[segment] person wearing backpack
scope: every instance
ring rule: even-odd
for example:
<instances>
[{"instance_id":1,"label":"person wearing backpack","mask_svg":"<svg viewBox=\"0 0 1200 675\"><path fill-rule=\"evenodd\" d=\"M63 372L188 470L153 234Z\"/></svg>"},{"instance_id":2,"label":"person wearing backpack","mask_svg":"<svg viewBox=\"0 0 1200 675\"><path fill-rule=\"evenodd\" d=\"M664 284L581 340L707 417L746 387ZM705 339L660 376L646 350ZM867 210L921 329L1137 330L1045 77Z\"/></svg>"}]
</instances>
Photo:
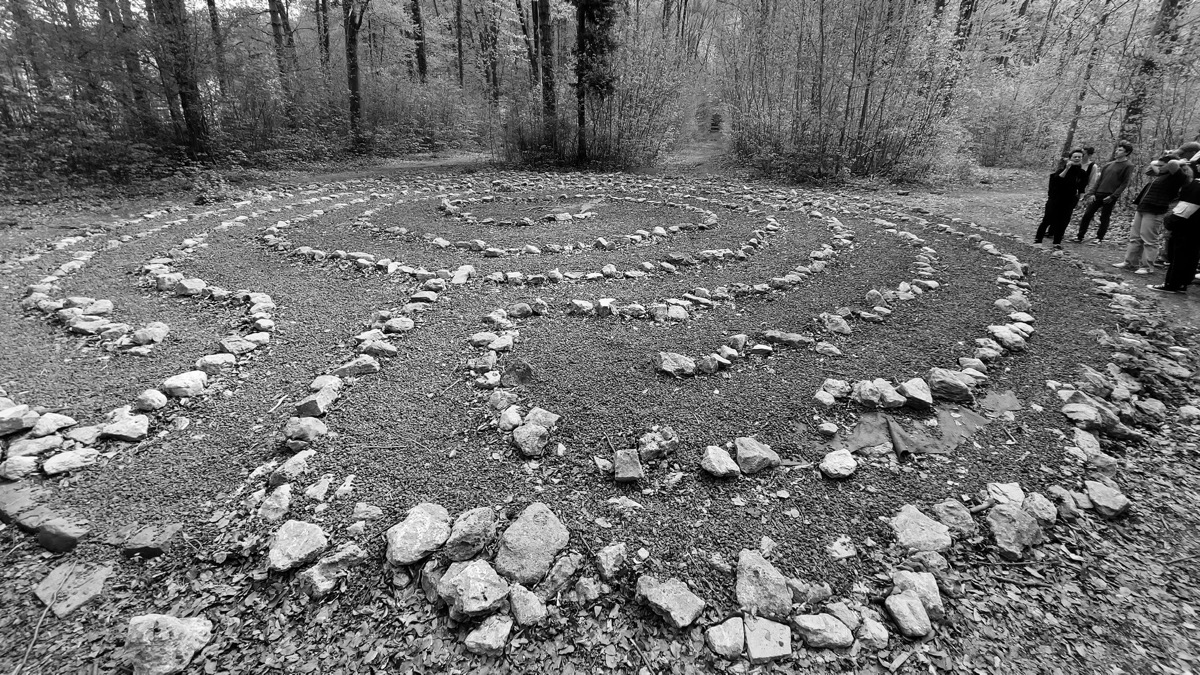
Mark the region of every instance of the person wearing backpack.
<instances>
[{"instance_id":1,"label":"person wearing backpack","mask_svg":"<svg viewBox=\"0 0 1200 675\"><path fill-rule=\"evenodd\" d=\"M1200 169L1200 152L1189 159L1192 179L1180 189L1179 200L1173 208L1164 218L1164 227L1170 232L1169 265L1163 284L1149 284L1148 288L1160 292L1181 294L1186 293L1187 287L1193 280L1200 260L1200 179L1197 175L1197 169Z\"/></svg>"},{"instance_id":2,"label":"person wearing backpack","mask_svg":"<svg viewBox=\"0 0 1200 675\"><path fill-rule=\"evenodd\" d=\"M1152 177L1143 188L1136 201L1136 211L1130 227L1129 240L1124 261L1111 265L1116 268L1134 270L1135 274L1143 275L1152 274L1159 251L1164 216L1170 211L1171 204L1177 199L1181 187L1192 179L1190 167L1185 168L1185 162L1170 154L1152 162L1148 172Z\"/></svg>"}]
</instances>

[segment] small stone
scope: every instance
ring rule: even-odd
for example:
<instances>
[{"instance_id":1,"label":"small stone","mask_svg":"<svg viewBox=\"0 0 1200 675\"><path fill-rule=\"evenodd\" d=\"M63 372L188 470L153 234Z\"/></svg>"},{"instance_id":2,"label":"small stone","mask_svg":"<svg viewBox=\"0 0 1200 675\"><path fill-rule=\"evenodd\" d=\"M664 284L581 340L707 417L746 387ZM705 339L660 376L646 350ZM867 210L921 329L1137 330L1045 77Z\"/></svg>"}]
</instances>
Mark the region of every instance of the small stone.
<instances>
[{"instance_id":1,"label":"small stone","mask_svg":"<svg viewBox=\"0 0 1200 675\"><path fill-rule=\"evenodd\" d=\"M726 659L735 659L739 657L744 649L745 639L744 623L742 618L736 616L709 628L705 632L705 641L712 652Z\"/></svg>"},{"instance_id":2,"label":"small stone","mask_svg":"<svg viewBox=\"0 0 1200 675\"><path fill-rule=\"evenodd\" d=\"M596 562L597 568L602 578L610 581L614 579L621 570L625 563L627 554L627 549L626 544L622 542L618 542L609 545L597 552L596 557Z\"/></svg>"},{"instance_id":3,"label":"small stone","mask_svg":"<svg viewBox=\"0 0 1200 675\"><path fill-rule=\"evenodd\" d=\"M185 527L180 523L173 523L160 526L148 525L135 530L121 545L121 552L126 557L139 556L144 559L156 557L165 553L170 548L170 541Z\"/></svg>"},{"instance_id":4,"label":"small stone","mask_svg":"<svg viewBox=\"0 0 1200 675\"><path fill-rule=\"evenodd\" d=\"M1050 528L1055 525L1057 518L1057 510L1054 504L1047 498L1043 495L1035 492L1028 495L1022 504L1022 509L1034 517L1040 527L1044 528Z\"/></svg>"},{"instance_id":5,"label":"small stone","mask_svg":"<svg viewBox=\"0 0 1200 675\"><path fill-rule=\"evenodd\" d=\"M274 571L287 571L304 564L314 561L328 545L328 540L323 530L317 525L301 521L289 520L280 527L272 538L268 553L268 568Z\"/></svg>"},{"instance_id":6,"label":"small stone","mask_svg":"<svg viewBox=\"0 0 1200 675\"><path fill-rule=\"evenodd\" d=\"M742 473L739 466L725 449L718 446L706 446L701 461L701 468L712 476L720 478L738 476Z\"/></svg>"},{"instance_id":7,"label":"small stone","mask_svg":"<svg viewBox=\"0 0 1200 675\"><path fill-rule=\"evenodd\" d=\"M513 431L512 442L524 457L540 457L544 455L545 448L549 440L549 431L540 424L526 422Z\"/></svg>"},{"instance_id":8,"label":"small stone","mask_svg":"<svg viewBox=\"0 0 1200 675\"><path fill-rule=\"evenodd\" d=\"M951 546L951 539L948 527L930 518L919 511L914 505L904 505L900 511L890 522L899 544L903 547L912 550L942 552Z\"/></svg>"},{"instance_id":9,"label":"small stone","mask_svg":"<svg viewBox=\"0 0 1200 675\"><path fill-rule=\"evenodd\" d=\"M384 535L387 542L386 560L393 565L410 565L421 561L444 544L450 536L451 526L449 513L443 506L430 503L420 503L410 509L404 520L390 528Z\"/></svg>"},{"instance_id":10,"label":"small stone","mask_svg":"<svg viewBox=\"0 0 1200 675\"><path fill-rule=\"evenodd\" d=\"M37 525L37 540L40 546L53 553L65 553L74 549L82 538L90 532L90 524L86 521L61 517L53 517ZM58 514L51 513L51 517Z\"/></svg>"},{"instance_id":11,"label":"small stone","mask_svg":"<svg viewBox=\"0 0 1200 675\"><path fill-rule=\"evenodd\" d=\"M464 645L469 652L480 655L495 656L502 653L506 644L513 625L513 619L505 615L495 614L485 619L481 625L469 633L464 641Z\"/></svg>"},{"instance_id":12,"label":"small stone","mask_svg":"<svg viewBox=\"0 0 1200 675\"><path fill-rule=\"evenodd\" d=\"M791 644L791 629L787 625L766 619L750 616L744 618L747 657L752 664L760 664L791 656L792 651Z\"/></svg>"},{"instance_id":13,"label":"small stone","mask_svg":"<svg viewBox=\"0 0 1200 675\"><path fill-rule=\"evenodd\" d=\"M933 396L955 402L971 402L975 398L968 383L954 371L935 367L928 372L927 377L929 388Z\"/></svg>"},{"instance_id":14,"label":"small stone","mask_svg":"<svg viewBox=\"0 0 1200 675\"><path fill-rule=\"evenodd\" d=\"M380 368L379 362L373 357L369 355L363 354L351 360L332 370L329 374L339 377L350 377L379 372Z\"/></svg>"},{"instance_id":15,"label":"small stone","mask_svg":"<svg viewBox=\"0 0 1200 675\"><path fill-rule=\"evenodd\" d=\"M565 547L570 533L550 508L540 502L532 502L501 536L500 545L494 560L495 570L508 579L527 586L535 584L545 576L554 557Z\"/></svg>"},{"instance_id":16,"label":"small stone","mask_svg":"<svg viewBox=\"0 0 1200 675\"><path fill-rule=\"evenodd\" d=\"M735 445L737 453L737 463L743 473L753 474L779 466L781 461L778 455L767 445L751 437L740 437L735 439Z\"/></svg>"},{"instance_id":17,"label":"small stone","mask_svg":"<svg viewBox=\"0 0 1200 675\"><path fill-rule=\"evenodd\" d=\"M851 630L842 621L828 614L810 614L793 616L790 623L808 647L813 649L828 648L839 649L851 646L854 640Z\"/></svg>"},{"instance_id":18,"label":"small stone","mask_svg":"<svg viewBox=\"0 0 1200 675\"><path fill-rule=\"evenodd\" d=\"M133 665L133 674L138 675L168 675L184 671L196 653L208 643L212 635L212 623L204 617L197 617L181 619L172 616L159 614L134 616L130 621L126 634L125 649Z\"/></svg>"},{"instance_id":19,"label":"small stone","mask_svg":"<svg viewBox=\"0 0 1200 675\"><path fill-rule=\"evenodd\" d=\"M1011 504L1020 505L1025 500L1025 493L1020 487L1018 483L988 483L986 487L987 497L999 504Z\"/></svg>"},{"instance_id":20,"label":"small stone","mask_svg":"<svg viewBox=\"0 0 1200 675\"><path fill-rule=\"evenodd\" d=\"M833 479L839 479L846 478L853 474L857 468L857 462L850 451L847 449L839 449L826 454L819 466L820 471L827 477Z\"/></svg>"},{"instance_id":21,"label":"small stone","mask_svg":"<svg viewBox=\"0 0 1200 675\"><path fill-rule=\"evenodd\" d=\"M509 599L513 616L517 623L522 626L534 626L543 622L548 614L545 604L539 599L537 595L520 584L512 584L509 593Z\"/></svg>"},{"instance_id":22,"label":"small stone","mask_svg":"<svg viewBox=\"0 0 1200 675\"><path fill-rule=\"evenodd\" d=\"M332 553L322 557L313 567L306 570L300 574L301 587L311 596L315 598L321 598L333 591L337 584L338 579L346 575L349 570L365 561L368 554L355 544L347 543L340 546Z\"/></svg>"},{"instance_id":23,"label":"small stone","mask_svg":"<svg viewBox=\"0 0 1200 675\"><path fill-rule=\"evenodd\" d=\"M911 590L919 597L928 616L933 621L940 621L946 616L936 579L933 574L927 572L893 571L892 578L894 587L893 594Z\"/></svg>"},{"instance_id":24,"label":"small stone","mask_svg":"<svg viewBox=\"0 0 1200 675\"><path fill-rule=\"evenodd\" d=\"M65 617L84 604L99 596L103 591L104 583L112 572L111 567L98 565L92 563L75 561L60 563L34 589L35 595L60 619Z\"/></svg>"},{"instance_id":25,"label":"small stone","mask_svg":"<svg viewBox=\"0 0 1200 675\"><path fill-rule=\"evenodd\" d=\"M495 512L489 507L481 507L464 512L456 519L452 527L450 535L445 544L444 554L450 561L465 561L475 556L491 542L496 533L496 521Z\"/></svg>"},{"instance_id":26,"label":"small stone","mask_svg":"<svg viewBox=\"0 0 1200 675\"><path fill-rule=\"evenodd\" d=\"M1131 506L1130 500L1118 490L1098 481L1085 481L1085 488L1087 492L1087 496L1098 515L1106 519L1115 519L1125 514Z\"/></svg>"},{"instance_id":27,"label":"small stone","mask_svg":"<svg viewBox=\"0 0 1200 675\"><path fill-rule=\"evenodd\" d=\"M646 603L655 613L662 617L674 628L686 628L696 620L706 605L705 601L690 591L682 581L672 578L662 582L649 575L644 575L638 578L636 595L639 600Z\"/></svg>"},{"instance_id":28,"label":"small stone","mask_svg":"<svg viewBox=\"0 0 1200 675\"><path fill-rule=\"evenodd\" d=\"M861 618L857 612L852 609L843 602L834 602L826 605L823 610L825 614L827 614L837 619L851 631L857 630L861 623Z\"/></svg>"},{"instance_id":29,"label":"small stone","mask_svg":"<svg viewBox=\"0 0 1200 675\"><path fill-rule=\"evenodd\" d=\"M862 646L866 648L879 650L886 649L889 641L889 634L886 626L872 618L865 618L856 633L856 637Z\"/></svg>"},{"instance_id":30,"label":"small stone","mask_svg":"<svg viewBox=\"0 0 1200 675\"><path fill-rule=\"evenodd\" d=\"M256 513L259 518L268 522L277 522L283 519L290 507L291 483L284 483L274 488L263 500L259 505Z\"/></svg>"},{"instance_id":31,"label":"small stone","mask_svg":"<svg viewBox=\"0 0 1200 675\"><path fill-rule=\"evenodd\" d=\"M677 377L690 376L695 375L697 368L696 364L692 359L681 354L669 352L658 352L654 358L654 366L657 371L663 372Z\"/></svg>"},{"instance_id":32,"label":"small stone","mask_svg":"<svg viewBox=\"0 0 1200 675\"><path fill-rule=\"evenodd\" d=\"M42 437L56 432L60 430L77 424L76 420L68 416L56 413L49 412L40 416L28 434L32 437Z\"/></svg>"},{"instance_id":33,"label":"small stone","mask_svg":"<svg viewBox=\"0 0 1200 675\"><path fill-rule=\"evenodd\" d=\"M23 456L21 457L10 457L2 462L0 462L0 478L7 480L15 481L29 476L37 472L38 462L36 456Z\"/></svg>"},{"instance_id":34,"label":"small stone","mask_svg":"<svg viewBox=\"0 0 1200 675\"><path fill-rule=\"evenodd\" d=\"M327 426L322 420L311 417L290 417L282 432L286 439L307 442L311 442L327 434L328 430Z\"/></svg>"},{"instance_id":35,"label":"small stone","mask_svg":"<svg viewBox=\"0 0 1200 675\"><path fill-rule=\"evenodd\" d=\"M163 381L159 388L165 395L181 398L190 398L202 394L208 383L208 376L204 371L194 370L170 377Z\"/></svg>"},{"instance_id":36,"label":"small stone","mask_svg":"<svg viewBox=\"0 0 1200 675\"><path fill-rule=\"evenodd\" d=\"M932 625L920 599L914 591L908 590L888 597L885 601L885 607L899 628L901 633L908 637L919 638L929 634L932 630Z\"/></svg>"},{"instance_id":37,"label":"small stone","mask_svg":"<svg viewBox=\"0 0 1200 675\"><path fill-rule=\"evenodd\" d=\"M507 598L509 593L509 585L495 571L486 560L475 560L468 562L453 563L437 583L437 593L450 608L451 616L458 619L488 615L498 610Z\"/></svg>"},{"instance_id":38,"label":"small stone","mask_svg":"<svg viewBox=\"0 0 1200 675\"><path fill-rule=\"evenodd\" d=\"M974 535L978 529L969 509L961 502L951 498L930 507L935 517L956 536L968 538Z\"/></svg>"},{"instance_id":39,"label":"small stone","mask_svg":"<svg viewBox=\"0 0 1200 675\"><path fill-rule=\"evenodd\" d=\"M99 456L99 451L91 448L85 448L80 450L61 452L46 460L43 466L43 470L48 476L52 476L80 469L95 464Z\"/></svg>"},{"instance_id":40,"label":"small stone","mask_svg":"<svg viewBox=\"0 0 1200 675\"><path fill-rule=\"evenodd\" d=\"M1015 503L998 504L989 510L986 520L1000 555L1007 560L1021 560L1029 548L1041 542L1044 534L1035 519Z\"/></svg>"},{"instance_id":41,"label":"small stone","mask_svg":"<svg viewBox=\"0 0 1200 675\"><path fill-rule=\"evenodd\" d=\"M792 596L785 577L758 551L743 548L739 554L737 570L736 595L740 608L745 612L778 619L785 619L790 611Z\"/></svg>"},{"instance_id":42,"label":"small stone","mask_svg":"<svg viewBox=\"0 0 1200 675\"><path fill-rule=\"evenodd\" d=\"M165 394L157 389L145 389L135 400L133 406L133 410L144 411L151 411L160 409L166 405L168 400Z\"/></svg>"}]
</instances>

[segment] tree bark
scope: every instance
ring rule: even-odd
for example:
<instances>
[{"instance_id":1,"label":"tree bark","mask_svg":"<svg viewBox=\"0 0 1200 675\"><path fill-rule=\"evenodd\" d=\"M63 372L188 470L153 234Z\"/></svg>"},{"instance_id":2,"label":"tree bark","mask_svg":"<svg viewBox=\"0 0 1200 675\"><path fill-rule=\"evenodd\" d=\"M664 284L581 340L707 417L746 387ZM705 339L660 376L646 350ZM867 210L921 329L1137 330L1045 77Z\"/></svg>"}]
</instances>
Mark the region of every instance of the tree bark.
<instances>
[{"instance_id":1,"label":"tree bark","mask_svg":"<svg viewBox=\"0 0 1200 675\"><path fill-rule=\"evenodd\" d=\"M576 81L577 125L577 162L582 163L587 162L586 99L586 63L585 46L587 30L586 26L584 5L587 0L576 0Z\"/></svg>"},{"instance_id":2,"label":"tree bark","mask_svg":"<svg viewBox=\"0 0 1200 675\"><path fill-rule=\"evenodd\" d=\"M554 34L551 15L550 0L534 0L539 36L542 94L543 132L543 142L554 150L558 149L557 128L557 107L555 81L554 53Z\"/></svg>"},{"instance_id":3,"label":"tree bark","mask_svg":"<svg viewBox=\"0 0 1200 675\"><path fill-rule=\"evenodd\" d=\"M171 78L176 85L185 129L185 140L190 155L194 157L210 155L210 143L208 127L204 111L199 82L196 74L184 0L151 0L158 25L163 29L164 51L169 54Z\"/></svg>"},{"instance_id":4,"label":"tree bark","mask_svg":"<svg viewBox=\"0 0 1200 675\"><path fill-rule=\"evenodd\" d=\"M427 76L427 58L425 34L420 5L420 0L411 0L410 7L412 17L413 29L413 34L417 72L420 82L425 84Z\"/></svg>"},{"instance_id":5,"label":"tree bark","mask_svg":"<svg viewBox=\"0 0 1200 675\"><path fill-rule=\"evenodd\" d=\"M218 11L214 0L206 0L210 23L212 43L214 50L214 65L218 80L219 90L223 96L227 93L227 80L224 50L224 42L220 27Z\"/></svg>"},{"instance_id":6,"label":"tree bark","mask_svg":"<svg viewBox=\"0 0 1200 675\"><path fill-rule=\"evenodd\" d=\"M1062 148L1062 155L1066 156L1074 144L1074 138L1083 109L1093 71L1099 56L1101 35L1111 13L1111 0L1105 0L1100 15L1093 32L1091 46L1087 58L1079 90L1075 103L1073 113Z\"/></svg>"},{"instance_id":7,"label":"tree bark","mask_svg":"<svg viewBox=\"0 0 1200 675\"><path fill-rule=\"evenodd\" d=\"M329 0L315 0L315 7L314 7L317 25L320 62L323 68L328 68L330 61L330 37L329 14Z\"/></svg>"},{"instance_id":8,"label":"tree bark","mask_svg":"<svg viewBox=\"0 0 1200 675\"><path fill-rule=\"evenodd\" d=\"M464 86L464 58L463 35L463 24L462 20L463 8L463 4L462 0L456 0L455 9L455 27L457 47L457 67L458 83L461 90Z\"/></svg>"},{"instance_id":9,"label":"tree bark","mask_svg":"<svg viewBox=\"0 0 1200 675\"><path fill-rule=\"evenodd\" d=\"M531 36L529 22L522 4L521 0L515 0L517 12L526 48L530 67L530 78L531 82L537 82L539 69L538 62L537 53L533 37Z\"/></svg>"},{"instance_id":10,"label":"tree bark","mask_svg":"<svg viewBox=\"0 0 1200 675\"><path fill-rule=\"evenodd\" d=\"M346 67L349 104L349 122L350 132L353 142L357 143L361 142L361 102L360 75L358 57L358 36L365 12L371 0L363 0L362 5L358 6L358 0L342 0Z\"/></svg>"},{"instance_id":11,"label":"tree bark","mask_svg":"<svg viewBox=\"0 0 1200 675\"><path fill-rule=\"evenodd\" d=\"M1124 115L1121 124L1121 138L1135 144L1140 141L1146 109L1153 99L1154 92L1158 91L1159 69L1158 58L1161 52L1169 52L1169 49L1164 49L1163 38L1171 33L1171 25L1179 11L1182 0L1161 0L1159 10L1151 27L1147 43L1131 82L1131 91L1126 103Z\"/></svg>"},{"instance_id":12,"label":"tree bark","mask_svg":"<svg viewBox=\"0 0 1200 675\"><path fill-rule=\"evenodd\" d=\"M44 62L44 55L41 49L34 39L36 30L23 0L9 0L9 7L15 26L15 33L23 54L24 67L39 93L44 96L50 95L52 87L52 82Z\"/></svg>"}]
</instances>

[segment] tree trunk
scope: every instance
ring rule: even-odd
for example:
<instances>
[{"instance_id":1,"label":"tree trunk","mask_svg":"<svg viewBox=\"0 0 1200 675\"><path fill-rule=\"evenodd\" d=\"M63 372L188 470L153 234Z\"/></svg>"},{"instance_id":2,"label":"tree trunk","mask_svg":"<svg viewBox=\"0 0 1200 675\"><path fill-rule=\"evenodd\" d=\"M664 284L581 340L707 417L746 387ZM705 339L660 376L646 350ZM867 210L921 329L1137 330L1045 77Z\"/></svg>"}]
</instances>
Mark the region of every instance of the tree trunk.
<instances>
[{"instance_id":1,"label":"tree trunk","mask_svg":"<svg viewBox=\"0 0 1200 675\"><path fill-rule=\"evenodd\" d=\"M347 81L349 104L349 124L352 141L357 144L361 141L361 102L360 79L358 56L358 36L364 15L370 0L364 0L362 5L358 6L357 0L342 0Z\"/></svg>"},{"instance_id":2,"label":"tree trunk","mask_svg":"<svg viewBox=\"0 0 1200 675\"><path fill-rule=\"evenodd\" d=\"M133 14L129 0L120 0L118 5L116 0L102 0L109 4L109 11L118 27L119 50L125 66L129 90L143 130L148 130L156 121L146 90L140 61L132 36L136 31L136 19Z\"/></svg>"},{"instance_id":3,"label":"tree trunk","mask_svg":"<svg viewBox=\"0 0 1200 675\"><path fill-rule=\"evenodd\" d=\"M539 69L537 55L534 40L530 33L530 29L525 10L524 9L521 0L515 0L515 3L529 62L530 66L530 78L531 82L536 82L538 78L537 74Z\"/></svg>"},{"instance_id":4,"label":"tree trunk","mask_svg":"<svg viewBox=\"0 0 1200 675\"><path fill-rule=\"evenodd\" d=\"M293 97L291 77L284 23L284 10L281 0L268 0L268 6L275 54L284 101L284 107L290 120Z\"/></svg>"},{"instance_id":5,"label":"tree trunk","mask_svg":"<svg viewBox=\"0 0 1200 675\"><path fill-rule=\"evenodd\" d=\"M413 34L417 72L420 82L425 84L427 76L427 59L425 33L422 18L420 4L420 0L411 0L410 4L413 27Z\"/></svg>"},{"instance_id":6,"label":"tree trunk","mask_svg":"<svg viewBox=\"0 0 1200 675\"><path fill-rule=\"evenodd\" d=\"M225 65L224 42L220 27L218 11L214 0L206 0L210 22L212 43L214 50L214 65L218 80L219 90L223 96L227 93L227 79Z\"/></svg>"},{"instance_id":7,"label":"tree trunk","mask_svg":"<svg viewBox=\"0 0 1200 675\"><path fill-rule=\"evenodd\" d=\"M586 87L585 83L586 67L585 44L586 26L584 4L587 0L576 0L576 89L577 107L577 162L582 163L587 162L586 117Z\"/></svg>"},{"instance_id":8,"label":"tree trunk","mask_svg":"<svg viewBox=\"0 0 1200 675\"><path fill-rule=\"evenodd\" d=\"M9 7L15 26L15 33L20 44L23 55L24 68L38 91L43 97L51 94L52 83L48 72L43 60L44 56L40 47L35 40L36 29L25 5L25 0L9 0Z\"/></svg>"},{"instance_id":9,"label":"tree trunk","mask_svg":"<svg viewBox=\"0 0 1200 675\"><path fill-rule=\"evenodd\" d=\"M315 0L315 11L318 33L318 41L320 57L320 61L323 68L328 68L330 61L330 38L329 15L329 0Z\"/></svg>"},{"instance_id":10,"label":"tree trunk","mask_svg":"<svg viewBox=\"0 0 1200 675\"><path fill-rule=\"evenodd\" d=\"M464 85L464 57L462 16L463 10L463 4L462 0L456 0L455 9L455 27L457 47L457 65L458 83L461 90Z\"/></svg>"},{"instance_id":11,"label":"tree trunk","mask_svg":"<svg viewBox=\"0 0 1200 675\"><path fill-rule=\"evenodd\" d=\"M1126 102L1125 111L1121 124L1121 134L1122 138L1136 145L1141 139L1142 128L1146 109L1152 101L1154 93L1159 90L1158 57L1160 53L1171 51L1163 48L1163 38L1172 32L1171 26L1180 8L1182 0L1161 0L1158 13L1152 25L1145 49L1132 79L1129 97Z\"/></svg>"},{"instance_id":12,"label":"tree trunk","mask_svg":"<svg viewBox=\"0 0 1200 675\"><path fill-rule=\"evenodd\" d=\"M554 34L551 13L550 0L534 0L539 36L542 94L543 132L543 142L556 151L558 147L557 137L556 98L554 56Z\"/></svg>"},{"instance_id":13,"label":"tree trunk","mask_svg":"<svg viewBox=\"0 0 1200 675\"><path fill-rule=\"evenodd\" d=\"M184 125L186 142L189 154L194 158L210 155L210 142L207 122L205 117L198 78L196 74L184 0L151 0L155 17L164 34L164 50L169 56L169 72L177 88Z\"/></svg>"},{"instance_id":14,"label":"tree trunk","mask_svg":"<svg viewBox=\"0 0 1200 675\"><path fill-rule=\"evenodd\" d=\"M1093 32L1091 44L1078 94L1075 103L1073 113L1062 148L1062 155L1066 156L1074 144L1074 138L1083 109L1093 71L1099 56L1101 35L1111 13L1111 0L1105 0L1100 15Z\"/></svg>"}]
</instances>

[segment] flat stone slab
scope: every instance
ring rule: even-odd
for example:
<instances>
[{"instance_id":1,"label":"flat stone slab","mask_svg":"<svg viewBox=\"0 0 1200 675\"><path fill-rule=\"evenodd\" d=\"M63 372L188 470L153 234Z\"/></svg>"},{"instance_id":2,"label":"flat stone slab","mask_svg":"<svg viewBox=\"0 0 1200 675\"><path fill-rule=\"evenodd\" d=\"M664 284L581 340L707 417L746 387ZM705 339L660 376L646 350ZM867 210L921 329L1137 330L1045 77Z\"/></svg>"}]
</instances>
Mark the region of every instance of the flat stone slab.
<instances>
[{"instance_id":1,"label":"flat stone slab","mask_svg":"<svg viewBox=\"0 0 1200 675\"><path fill-rule=\"evenodd\" d=\"M37 597L59 618L65 617L76 609L102 593L104 584L113 571L110 567L84 562L65 562L58 566L38 584L34 591Z\"/></svg>"}]
</instances>

